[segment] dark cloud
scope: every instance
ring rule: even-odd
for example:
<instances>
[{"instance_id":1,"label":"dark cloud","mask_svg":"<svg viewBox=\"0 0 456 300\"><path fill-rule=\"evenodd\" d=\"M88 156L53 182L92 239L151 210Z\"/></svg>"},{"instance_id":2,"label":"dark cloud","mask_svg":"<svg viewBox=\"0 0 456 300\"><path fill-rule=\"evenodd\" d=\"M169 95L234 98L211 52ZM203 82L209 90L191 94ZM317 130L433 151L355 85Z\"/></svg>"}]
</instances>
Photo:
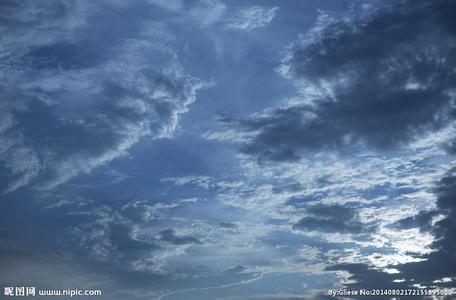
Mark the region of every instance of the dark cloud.
<instances>
[{"instance_id":1,"label":"dark cloud","mask_svg":"<svg viewBox=\"0 0 456 300\"><path fill-rule=\"evenodd\" d=\"M291 183L293 184L288 184L284 186L274 187L272 191L274 192L272 193L278 194L286 192L290 192L292 193L301 191L304 189L302 185L299 183Z\"/></svg>"},{"instance_id":2,"label":"dark cloud","mask_svg":"<svg viewBox=\"0 0 456 300\"><path fill-rule=\"evenodd\" d=\"M341 264L329 267L330 275L320 270L327 261L349 261L363 255L381 260L402 251L391 241L372 235L376 224L362 224L358 207L385 208L389 212L414 200L429 180L414 176L424 163L437 169L441 161L414 162L405 157L403 170L392 170L387 158L373 162L379 173L337 179L318 167L307 171L297 166L292 176L274 168L265 172L230 158L230 148L222 143L198 142L199 134L212 125L205 117L218 109L239 109L246 113L270 105L273 98L293 96L292 84L301 81L316 90L329 85L332 93L316 96L315 104L289 104L241 120L227 117L221 121L239 131L243 152L263 160L294 161L309 151L344 148L349 143L358 142L383 149L405 143L422 132L437 129L452 119L450 92L454 85L455 5L447 2L414 3L380 11L364 20L326 24L316 39L294 46L287 62L292 81L280 79L272 69L278 49L291 42L313 17L308 9L295 3L281 3L279 22L251 33L219 31L232 6L239 10L249 3L187 2L159 0L117 1L56 0L51 2L7 1L0 2L2 45L0 52L0 190L10 192L2 197L0 240L1 283L23 285L35 277L49 277L35 286L102 288L108 299L149 299L175 291L163 299L212 299L216 298L257 299L311 299L305 295L331 287L339 279L333 271L349 271L355 287L404 287L416 282L429 283L443 277L454 277L454 242L453 175L449 175L439 186L439 212L423 213L394 223L394 229L420 228L436 235L432 253L416 257L427 261L396 266L401 274L388 274L365 264ZM167 141L154 142L148 140L169 137L177 125L179 117L194 100L200 82L184 74L178 59L197 76L213 79L217 83L188 117L178 135ZM212 176L190 181L208 189L197 191L187 184L166 188L158 178L173 176L186 182L186 173ZM58 189L57 185L128 154L133 145L144 139L148 141L133 150L130 159L118 161L86 177ZM104 173L112 168L131 178L118 185L105 185ZM366 243L328 241L327 233L350 234L358 241L366 236ZM321 205L316 202L346 195L355 202L339 205ZM196 16L208 17L218 24L199 30ZM33 188L53 189L46 200L31 206L41 192ZM299 219L290 232L288 218L299 213ZM403 190L396 183L377 185L392 175L391 182L404 182ZM80 267L85 269L69 277L67 272ZM434 224L436 213L446 217ZM405 277L407 282L395 284L393 280ZM386 195L387 200L364 201ZM195 8L209 6L195 15ZM35 263L53 266L45 270ZM322 170L319 180L312 178ZM171 4L172 9L157 9Z\"/></svg>"},{"instance_id":3,"label":"dark cloud","mask_svg":"<svg viewBox=\"0 0 456 300\"><path fill-rule=\"evenodd\" d=\"M223 228L234 229L238 229L238 225L234 223L230 222L219 222L218 225Z\"/></svg>"},{"instance_id":4,"label":"dark cloud","mask_svg":"<svg viewBox=\"0 0 456 300\"><path fill-rule=\"evenodd\" d=\"M328 267L328 270L345 270L352 274L350 278L356 281L348 286L352 288L406 288L416 284L429 287L454 288L455 286L454 278L456 278L456 241L454 237L456 230L456 169L452 169L445 177L441 179L436 188L438 211L425 213L421 211L417 216L404 219L397 222L392 226L402 229L420 227L430 231L434 234L434 241L431 245L432 253L417 256L421 261L389 266L400 271L398 274L389 274L373 268L363 263L349 264L340 264ZM431 227L431 218L438 214L445 214L444 218L437 222ZM394 279L403 279L402 283L393 283ZM444 281L443 278L453 279L449 281Z\"/></svg>"},{"instance_id":5,"label":"dark cloud","mask_svg":"<svg viewBox=\"0 0 456 300\"><path fill-rule=\"evenodd\" d=\"M111 224L109 234L109 238L115 248L122 253L125 253L131 256L133 255L137 257L138 255L145 254L147 255L150 251L160 249L157 245L143 241L133 238L132 228L125 224Z\"/></svg>"},{"instance_id":6,"label":"dark cloud","mask_svg":"<svg viewBox=\"0 0 456 300\"><path fill-rule=\"evenodd\" d=\"M307 207L307 212L324 218L336 218L349 221L355 218L356 214L353 208L345 207L347 206L337 205L328 205L319 204L311 206Z\"/></svg>"},{"instance_id":7,"label":"dark cloud","mask_svg":"<svg viewBox=\"0 0 456 300\"><path fill-rule=\"evenodd\" d=\"M347 286L354 290L365 289L369 290L370 289L403 289L407 287L407 285L402 283L396 283L392 281L402 278L400 274L389 274L382 271L371 268L368 265L360 263L347 263L345 264L339 264L331 266L326 268L326 270L331 271L345 271L351 274L348 280L355 281ZM384 296L380 297L371 297L373 296L365 297L351 297L349 298L362 299L373 299L377 298L384 299L386 298Z\"/></svg>"},{"instance_id":8,"label":"dark cloud","mask_svg":"<svg viewBox=\"0 0 456 300\"><path fill-rule=\"evenodd\" d=\"M435 217L438 213L437 211L433 211L429 212L420 211L417 215L402 219L390 225L391 228L404 229L418 228L422 231L430 231L432 228L432 223L433 217Z\"/></svg>"},{"instance_id":9,"label":"dark cloud","mask_svg":"<svg viewBox=\"0 0 456 300\"><path fill-rule=\"evenodd\" d=\"M357 220L357 215L355 209L339 205L326 205L319 204L307 207L307 211L310 215L302 218L297 223L293 225L294 229L306 231L316 231L332 233L336 232L343 233L350 233L357 234L372 231L374 227L362 223Z\"/></svg>"},{"instance_id":10,"label":"dark cloud","mask_svg":"<svg viewBox=\"0 0 456 300\"><path fill-rule=\"evenodd\" d=\"M330 193L324 190L320 190L322 191L317 191L311 195L301 196L302 195L297 196L293 196L288 199L287 201L287 205L294 206L292 207L300 208L308 206L308 205L313 203L314 204L328 197L330 197ZM296 192L305 190L305 188L301 186L300 187L296 186L296 189L291 190L291 193L292 192ZM322 186L326 185L326 183L324 183L317 179L318 183ZM278 192L278 189L274 190Z\"/></svg>"},{"instance_id":11,"label":"dark cloud","mask_svg":"<svg viewBox=\"0 0 456 300\"><path fill-rule=\"evenodd\" d=\"M241 273L247 270L247 268L243 266L239 265L238 266L231 268L225 271L227 273Z\"/></svg>"},{"instance_id":12,"label":"dark cloud","mask_svg":"<svg viewBox=\"0 0 456 300\"><path fill-rule=\"evenodd\" d=\"M403 144L422 132L439 128L454 116L451 94L456 85L454 70L456 59L456 40L454 36L454 22L448 18L448 11L454 10L456 4L450 1L437 1L430 3L409 2L377 12L367 20L358 20L353 23L337 22L326 25L319 35L304 46L299 45L295 47L288 63L290 74L299 80L305 80L306 84L318 87L330 84L332 93L316 100L315 105L302 104L273 110L241 120L225 119L224 123L249 135L248 141L242 146L241 151L257 157L261 160L290 161L298 159L301 151L308 150L339 148L347 143L360 142L382 149Z\"/></svg>"},{"instance_id":13,"label":"dark cloud","mask_svg":"<svg viewBox=\"0 0 456 300\"><path fill-rule=\"evenodd\" d=\"M152 273L159 273L156 261L150 259L157 255L165 253L169 250L150 234L140 232L157 214L160 209L167 207L160 204L153 205L145 201L132 201L116 209L110 206L87 206L86 209L90 207L90 211L73 213L77 221L66 228L67 237L61 245L65 252L74 260L82 260L100 264L104 264L127 271L143 271L147 270Z\"/></svg>"},{"instance_id":14,"label":"dark cloud","mask_svg":"<svg viewBox=\"0 0 456 300\"><path fill-rule=\"evenodd\" d=\"M331 233L335 232L346 233L358 233L362 231L362 224L356 223L346 222L342 220L321 218L311 217L305 217L299 220L292 228L305 231L312 231L327 232Z\"/></svg>"},{"instance_id":15,"label":"dark cloud","mask_svg":"<svg viewBox=\"0 0 456 300\"><path fill-rule=\"evenodd\" d=\"M194 244L202 244L202 243L198 238L191 236L187 235L183 236L178 236L173 229L167 229L165 230L160 232L160 236L161 240L162 240L169 243L177 245Z\"/></svg>"},{"instance_id":16,"label":"dark cloud","mask_svg":"<svg viewBox=\"0 0 456 300\"><path fill-rule=\"evenodd\" d=\"M434 281L444 278L456 278L456 241L454 233L456 230L456 169L452 169L445 177L441 179L436 189L436 193L438 197L437 204L440 213L445 214L444 218L434 224L433 231L435 240L431 246L434 251L422 257L424 261L413 263L409 263L399 266L399 270L409 277L421 282L425 285L435 285ZM436 284L445 287L455 287L455 281L450 282L443 282Z\"/></svg>"}]
</instances>

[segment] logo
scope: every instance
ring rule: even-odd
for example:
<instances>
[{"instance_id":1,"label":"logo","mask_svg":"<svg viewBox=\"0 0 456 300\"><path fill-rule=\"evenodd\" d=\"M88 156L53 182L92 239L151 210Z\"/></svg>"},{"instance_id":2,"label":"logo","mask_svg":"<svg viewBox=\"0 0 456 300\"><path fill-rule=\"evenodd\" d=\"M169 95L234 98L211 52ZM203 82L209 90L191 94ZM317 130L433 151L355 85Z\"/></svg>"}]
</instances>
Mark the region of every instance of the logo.
<instances>
[{"instance_id":1,"label":"logo","mask_svg":"<svg viewBox=\"0 0 456 300\"><path fill-rule=\"evenodd\" d=\"M4 287L4 295L7 296L35 296L35 287Z\"/></svg>"}]
</instances>

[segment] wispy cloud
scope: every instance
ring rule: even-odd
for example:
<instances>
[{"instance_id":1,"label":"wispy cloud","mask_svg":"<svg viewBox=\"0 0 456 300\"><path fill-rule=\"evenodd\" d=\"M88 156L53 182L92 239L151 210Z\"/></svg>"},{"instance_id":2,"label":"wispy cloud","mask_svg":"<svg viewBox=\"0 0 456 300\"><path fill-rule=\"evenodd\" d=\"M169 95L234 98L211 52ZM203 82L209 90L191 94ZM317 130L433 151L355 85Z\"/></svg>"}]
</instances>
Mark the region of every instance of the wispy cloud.
<instances>
[{"instance_id":1,"label":"wispy cloud","mask_svg":"<svg viewBox=\"0 0 456 300\"><path fill-rule=\"evenodd\" d=\"M89 173L93 169L127 153L130 147L146 136L156 138L169 137L177 126L179 114L186 112L189 105L195 101L197 90L204 86L201 81L184 73L169 42L170 33L163 29L159 23L153 24L144 19L137 22L136 28L119 32L119 36L109 41L102 41L110 29L101 27L99 31L92 31L90 26L98 26L94 16L99 12L89 3L77 3L76 13L64 4L61 10L56 6L48 8L24 4L22 10L14 10L11 26L25 33L18 39L13 43L8 43L2 54L8 58L1 67L3 76L2 92L10 95L4 99L6 108L3 119L1 157L15 178L4 191L9 192L27 184L41 175L40 188L50 189L82 173ZM116 24L121 12L106 20L106 24ZM39 25L44 21L40 13L51 14L45 27ZM18 35L11 31L4 38L8 39ZM145 23L155 28L145 28ZM114 47L108 48L109 42Z\"/></svg>"},{"instance_id":2,"label":"wispy cloud","mask_svg":"<svg viewBox=\"0 0 456 300\"><path fill-rule=\"evenodd\" d=\"M263 27L269 24L274 18L276 13L279 8L277 7L267 8L259 6L253 6L246 8L242 9L235 13L230 17L229 16L226 20L225 28L229 29L250 30L257 28Z\"/></svg>"}]
</instances>

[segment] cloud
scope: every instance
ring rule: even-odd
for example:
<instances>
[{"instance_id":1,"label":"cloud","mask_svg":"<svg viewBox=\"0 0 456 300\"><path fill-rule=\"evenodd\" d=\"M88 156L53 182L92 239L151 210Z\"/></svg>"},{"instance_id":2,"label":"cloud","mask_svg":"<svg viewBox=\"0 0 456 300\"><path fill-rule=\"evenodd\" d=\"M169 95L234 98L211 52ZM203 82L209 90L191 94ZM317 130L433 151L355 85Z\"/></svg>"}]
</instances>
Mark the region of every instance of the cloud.
<instances>
[{"instance_id":1,"label":"cloud","mask_svg":"<svg viewBox=\"0 0 456 300\"><path fill-rule=\"evenodd\" d=\"M454 282L452 278L455 278L456 258L454 254L456 252L453 233L456 229L455 214L455 204L453 200L456 195L456 182L455 169L453 168L439 181L435 190L437 197L437 210L426 213L421 211L415 216L399 220L393 224L394 228L402 230L414 227L419 227L424 230L429 230L434 234L434 239L430 246L432 250L425 253L418 253L413 255L415 259L404 263L386 265L388 267L382 271L374 268L369 264L365 263L346 263L333 265L327 268L329 270L343 270L347 271L351 274L350 278L353 282L347 284L352 288L407 288L419 286L430 287L449 288L454 287ZM431 219L438 214L444 214L444 217L440 219ZM395 269L395 272L384 272L389 269Z\"/></svg>"},{"instance_id":2,"label":"cloud","mask_svg":"<svg viewBox=\"0 0 456 300\"><path fill-rule=\"evenodd\" d=\"M233 285L233 298L301 298L317 289L329 288L342 271L350 273L357 286L388 287L409 286L411 277L428 284L450 285L453 274L452 222L453 174L448 174L437 190L438 208L431 188L453 159L438 150L439 143L448 141L454 127L442 125L445 120L451 121L451 76L446 68L452 64L451 37L448 44L437 42L426 53L425 38L439 28L443 37L447 37L451 28L441 22L444 12L421 18L429 27L405 19L429 8L421 3L409 10L375 12L365 19L322 24L320 33L293 45L283 65L296 86L314 94L301 94L289 101L242 119L228 116L220 119L226 132L206 136L232 140L240 144L239 162L223 156L223 173L217 161L205 162L203 169L212 176L196 175L186 166L174 166L167 175L156 165L157 176L175 176L152 182L139 163L115 165L116 169L140 180L127 180L109 189L85 190L83 195L96 193L91 201L71 195L71 185L52 191L38 191L50 195L37 204L47 207L39 215L46 219L53 212L60 225L69 227L68 235L60 234L64 252L78 264L91 267L91 272L125 280L108 288L120 298L151 298L158 295L182 298L198 298L206 289L228 299ZM187 19L201 33L234 35L226 30L252 30L270 23L277 9L253 6L230 10L218 1L195 2L193 7L180 1L146 1L134 3L87 4L69 24L58 20L63 32L57 34L53 24L40 32L41 24L32 12L33 31L27 24L27 7L14 12L24 33L0 65L1 70L9 70L1 89L0 114L0 158L10 180L1 187L10 192L24 186L50 188L128 153L132 146L142 139L172 136L180 115L188 109L202 83L182 71L174 47L174 37L168 30L181 28L175 23L177 13L188 13ZM423 90L448 97L438 101L426 112ZM181 142L203 157L215 148L199 149L186 134ZM399 34L394 25L410 35L396 45L377 26L394 35ZM71 8L52 13L45 7L46 17L67 19ZM167 202L136 200L144 193L164 197ZM356 49L365 42L375 60L371 61ZM403 74L421 74L415 82L404 81ZM168 24L153 20L156 14L165 14ZM374 25L385 16L392 27ZM264 273L264 277L244 285L243 281ZM26 190L6 196L20 198L31 190ZM380 42L378 52L372 44L371 35ZM190 50L192 41L179 36L179 44L188 42ZM138 189L137 182L147 182L152 185ZM438 63L439 58L446 58L448 65ZM372 88L362 81L362 76L372 84ZM303 281L303 274L314 280ZM416 46L416 51L410 50L408 44ZM33 35L43 39L31 41ZM199 22L194 18L209 17Z\"/></svg>"},{"instance_id":3,"label":"cloud","mask_svg":"<svg viewBox=\"0 0 456 300\"><path fill-rule=\"evenodd\" d=\"M190 21L198 23L202 28L207 28L213 26L222 28L228 30L237 30L248 31L268 25L272 21L276 14L278 7L265 7L256 5L238 8L230 7L218 0L199 0L186 12L182 16L181 20L188 21L187 17L190 17ZM155 4L163 6L157 0Z\"/></svg>"},{"instance_id":4,"label":"cloud","mask_svg":"<svg viewBox=\"0 0 456 300\"><path fill-rule=\"evenodd\" d=\"M342 221L335 219L326 219L322 218L322 219L310 216L311 217L305 217L301 219L295 224L293 226L294 229L306 231L313 231L331 233L331 232L352 233L359 233L362 229L361 224L354 224L346 223Z\"/></svg>"},{"instance_id":5,"label":"cloud","mask_svg":"<svg viewBox=\"0 0 456 300\"><path fill-rule=\"evenodd\" d=\"M187 111L189 105L195 101L197 91L203 84L200 80L184 74L172 49L172 36L158 22L152 23L143 17L133 18L129 14L131 10L118 10L108 17L102 12L112 7L77 1L39 7L28 3L2 3L2 9L10 12L2 22L8 27L4 38L7 42L1 54L5 58L0 66L2 105L2 113L0 159L10 172L10 182L4 187L6 192L11 192L32 182L45 189L50 189L82 173L89 173L91 170L126 154L130 147L144 137L157 138L169 137L177 126L179 115ZM128 18L129 28L115 29L121 24L125 23ZM117 36L112 36L115 30Z\"/></svg>"},{"instance_id":6,"label":"cloud","mask_svg":"<svg viewBox=\"0 0 456 300\"><path fill-rule=\"evenodd\" d=\"M438 209L446 216L442 219L437 221L434 225L432 230L435 237L432 247L434 251L424 256L422 262L411 263L403 265L398 268L408 278L413 278L418 281L423 285L428 286L437 285L443 287L453 287L455 282L442 280L444 278L456 278L456 245L454 239L454 233L456 229L456 204L454 200L456 195L456 171L453 167L439 182L435 190L438 198L437 201Z\"/></svg>"},{"instance_id":7,"label":"cloud","mask_svg":"<svg viewBox=\"0 0 456 300\"><path fill-rule=\"evenodd\" d=\"M68 249L70 254L74 256L81 255L93 260L106 262L110 261L117 264L127 264L136 259L147 257L154 250L158 250L160 247L151 242L141 240L136 237L135 231L137 228L137 223L130 222L117 212L106 206L94 209L88 214L89 220L74 227L69 229L70 237L75 240L68 243Z\"/></svg>"},{"instance_id":8,"label":"cloud","mask_svg":"<svg viewBox=\"0 0 456 300\"><path fill-rule=\"evenodd\" d=\"M94 206L90 205L69 214L80 217L77 223L69 227L67 231L69 236L65 241L63 248L70 257L110 264L125 271L143 271L155 274L163 274L171 271L165 269L168 258L177 255L182 255L185 251L185 247L191 244L203 244L199 239L190 235L177 235L173 228L160 231L157 236L150 233L155 229L154 225L160 224L166 214L178 205L166 203L152 203L146 200L141 201L137 200L125 204L118 208L107 206Z\"/></svg>"},{"instance_id":9,"label":"cloud","mask_svg":"<svg viewBox=\"0 0 456 300\"><path fill-rule=\"evenodd\" d=\"M236 223L228 222L219 222L218 225L223 228L234 229L238 229L238 225L234 224Z\"/></svg>"},{"instance_id":10,"label":"cloud","mask_svg":"<svg viewBox=\"0 0 456 300\"><path fill-rule=\"evenodd\" d=\"M402 219L401 219L390 225L392 228L403 229L420 228L420 230L423 230L428 231L432 229L432 224L435 217L437 216L438 212L436 211L424 212L426 211L421 211L416 215L412 216Z\"/></svg>"},{"instance_id":11,"label":"cloud","mask_svg":"<svg viewBox=\"0 0 456 300\"><path fill-rule=\"evenodd\" d=\"M318 204L313 206L308 207L307 211L310 215L303 218L293 225L293 228L297 230L310 231L314 231L330 233L338 232L341 233L348 233L357 234L371 230L364 224L358 221L354 208L338 205L332 205L330 206Z\"/></svg>"},{"instance_id":12,"label":"cloud","mask_svg":"<svg viewBox=\"0 0 456 300\"><path fill-rule=\"evenodd\" d=\"M345 271L350 273L349 280L353 281L353 284L349 285L354 289L370 289L374 288L391 289L396 289L405 288L406 286L405 284L393 282L393 281L402 277L398 274L389 274L385 272L371 268L365 264L357 263L348 263L346 264L341 264L328 267L327 270L332 271Z\"/></svg>"},{"instance_id":13,"label":"cloud","mask_svg":"<svg viewBox=\"0 0 456 300\"><path fill-rule=\"evenodd\" d=\"M272 21L275 16L276 12L279 8L277 7L267 8L259 6L252 6L247 8L239 10L238 12L234 13L232 17L227 18L225 22L225 28L229 29L250 30L266 26Z\"/></svg>"},{"instance_id":14,"label":"cloud","mask_svg":"<svg viewBox=\"0 0 456 300\"><path fill-rule=\"evenodd\" d=\"M189 176L177 177L171 177L163 178L159 181L164 182L170 182L177 186L188 185L194 185L196 186L207 190L208 189L213 185L210 177L206 176L188 175Z\"/></svg>"},{"instance_id":15,"label":"cloud","mask_svg":"<svg viewBox=\"0 0 456 300\"><path fill-rule=\"evenodd\" d=\"M150 251L155 250L160 248L153 244L138 240L133 238L133 234L132 229L124 224L111 224L110 229L109 236L110 240L117 250L123 253L131 254L141 252L146 252L143 254L148 254Z\"/></svg>"},{"instance_id":16,"label":"cloud","mask_svg":"<svg viewBox=\"0 0 456 300\"><path fill-rule=\"evenodd\" d=\"M164 212L166 212L173 208L177 207L179 205L172 203L159 203L151 204L146 201L142 201L136 200L138 201L132 201L122 206L121 211L122 215L132 221L137 223L141 222L145 222L159 219L164 217Z\"/></svg>"},{"instance_id":17,"label":"cloud","mask_svg":"<svg viewBox=\"0 0 456 300\"><path fill-rule=\"evenodd\" d=\"M319 33L307 36L290 48L282 66L286 75L294 80L302 92L295 100L275 108L270 108L245 118L225 117L221 121L227 136L234 136L232 131L236 129L241 152L257 158L261 161L296 161L307 151L333 150L361 144L381 150L404 146L429 131L434 132L452 122L454 114L453 105L456 79L453 70L456 61L452 23L448 20L446 12L454 8L452 3L446 2L420 4L410 3L397 5L389 9L376 10L367 19L327 22L319 25ZM223 139L225 135L212 133L207 135Z\"/></svg>"},{"instance_id":18,"label":"cloud","mask_svg":"<svg viewBox=\"0 0 456 300\"><path fill-rule=\"evenodd\" d=\"M178 236L173 229L167 229L160 232L160 236L161 240L162 240L169 243L177 245L194 244L202 244L202 243L198 238L191 236L185 235L187 236Z\"/></svg>"}]
</instances>

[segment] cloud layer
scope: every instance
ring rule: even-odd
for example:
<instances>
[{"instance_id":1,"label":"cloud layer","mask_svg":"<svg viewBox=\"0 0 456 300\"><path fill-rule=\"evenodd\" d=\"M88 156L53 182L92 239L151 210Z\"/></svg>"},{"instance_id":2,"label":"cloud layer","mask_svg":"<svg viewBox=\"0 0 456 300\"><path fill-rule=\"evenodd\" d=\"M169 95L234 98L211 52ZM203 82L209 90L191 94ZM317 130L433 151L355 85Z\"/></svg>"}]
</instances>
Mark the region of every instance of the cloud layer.
<instances>
[{"instance_id":1,"label":"cloud layer","mask_svg":"<svg viewBox=\"0 0 456 300\"><path fill-rule=\"evenodd\" d=\"M208 299L328 299L328 288L455 288L454 221L456 123L454 119L456 29L453 14L455 3L437 0L431 3L367 1L268 1L171 0L143 0L132 2L108 0L42 3L5 1L0 4L0 80L0 261L0 283L6 286L32 284L38 288L102 288L102 299Z\"/></svg>"},{"instance_id":2,"label":"cloud layer","mask_svg":"<svg viewBox=\"0 0 456 300\"><path fill-rule=\"evenodd\" d=\"M407 3L384 9L365 18L346 21L322 20L317 30L291 47L281 68L285 76L292 77L305 93L281 108L270 108L261 113L242 119L225 118L221 120L227 127L238 131L238 136L243 140L241 149L243 153L257 157L261 160L290 161L299 159L304 150L341 149L348 145L361 143L377 149L386 149L407 144L425 132L438 130L453 120L454 112L453 108L455 79L453 68L455 61L455 43L452 24L446 22L446 12L452 9L452 3L438 2L431 4Z\"/></svg>"},{"instance_id":3,"label":"cloud layer","mask_svg":"<svg viewBox=\"0 0 456 300\"><path fill-rule=\"evenodd\" d=\"M178 118L195 99L197 90L202 86L202 82L183 73L170 44L172 37L160 24L141 19L129 24L129 30L116 30L120 26L127 25L125 18L133 8L118 11L116 5L76 2L58 3L50 7L39 7L32 3L25 2L20 4L4 3L2 9L13 12L6 16L8 23L4 38L13 41L3 48L2 81L2 135L1 158L14 179L5 187L5 191L13 191L39 177L38 183L40 188L51 188L81 173L88 173L94 168L127 153L128 149L144 136L159 138L169 136L176 127ZM99 13L103 9L112 14Z\"/></svg>"}]
</instances>

